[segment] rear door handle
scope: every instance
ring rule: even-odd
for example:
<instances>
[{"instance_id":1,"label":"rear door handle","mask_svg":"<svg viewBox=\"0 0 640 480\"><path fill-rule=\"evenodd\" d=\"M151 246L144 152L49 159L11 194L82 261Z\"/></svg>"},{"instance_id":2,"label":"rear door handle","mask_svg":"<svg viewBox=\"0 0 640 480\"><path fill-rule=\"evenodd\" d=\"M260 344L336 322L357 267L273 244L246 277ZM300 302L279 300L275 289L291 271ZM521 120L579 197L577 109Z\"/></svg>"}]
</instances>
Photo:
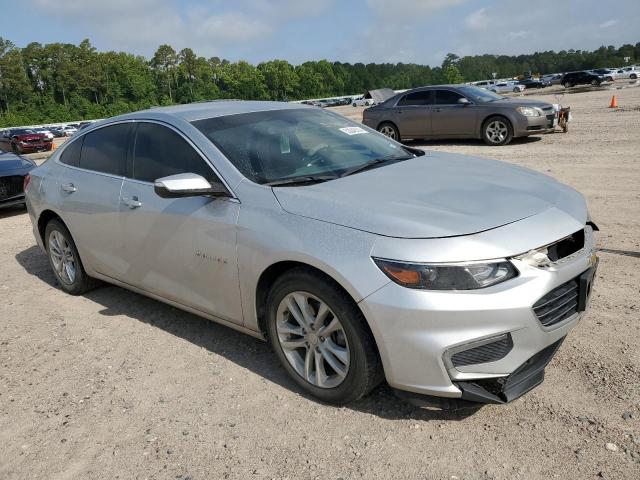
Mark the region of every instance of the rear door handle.
<instances>
[{"instance_id":1,"label":"rear door handle","mask_svg":"<svg viewBox=\"0 0 640 480\"><path fill-rule=\"evenodd\" d=\"M77 189L74 185L73 183L69 183L61 186L62 190L67 193L73 193L77 191Z\"/></svg>"},{"instance_id":2,"label":"rear door handle","mask_svg":"<svg viewBox=\"0 0 640 480\"><path fill-rule=\"evenodd\" d=\"M132 209L142 207L143 204L139 200L137 196L132 196L131 198L127 197L123 197L122 202L127 206Z\"/></svg>"}]
</instances>

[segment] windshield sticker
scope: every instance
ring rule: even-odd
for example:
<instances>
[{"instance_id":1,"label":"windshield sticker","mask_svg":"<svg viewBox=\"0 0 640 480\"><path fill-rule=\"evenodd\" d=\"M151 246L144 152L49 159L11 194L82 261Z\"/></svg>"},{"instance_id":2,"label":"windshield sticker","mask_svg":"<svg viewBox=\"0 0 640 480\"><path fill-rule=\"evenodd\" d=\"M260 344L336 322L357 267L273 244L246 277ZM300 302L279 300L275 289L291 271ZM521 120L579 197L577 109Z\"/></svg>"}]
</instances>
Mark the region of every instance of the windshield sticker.
<instances>
[{"instance_id":1,"label":"windshield sticker","mask_svg":"<svg viewBox=\"0 0 640 480\"><path fill-rule=\"evenodd\" d=\"M368 132L367 131L361 128L362 127L345 127L338 129L348 135L366 134Z\"/></svg>"}]
</instances>

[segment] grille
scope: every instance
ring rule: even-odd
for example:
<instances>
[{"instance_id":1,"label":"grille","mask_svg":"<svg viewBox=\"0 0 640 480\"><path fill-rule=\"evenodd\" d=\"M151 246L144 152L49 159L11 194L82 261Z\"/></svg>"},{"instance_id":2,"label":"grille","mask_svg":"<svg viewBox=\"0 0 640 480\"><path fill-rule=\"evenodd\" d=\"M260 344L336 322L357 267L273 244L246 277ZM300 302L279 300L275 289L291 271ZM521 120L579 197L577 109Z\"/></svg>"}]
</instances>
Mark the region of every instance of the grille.
<instances>
[{"instance_id":1,"label":"grille","mask_svg":"<svg viewBox=\"0 0 640 480\"><path fill-rule=\"evenodd\" d=\"M455 367L492 362L502 359L510 352L513 347L513 342L510 334L505 334L490 343L468 349L457 353L451 356L451 362Z\"/></svg>"},{"instance_id":2,"label":"grille","mask_svg":"<svg viewBox=\"0 0 640 480\"><path fill-rule=\"evenodd\" d=\"M573 279L549 292L534 304L533 309L539 321L546 327L554 325L574 315L578 310L578 306L579 284L577 279Z\"/></svg>"},{"instance_id":3,"label":"grille","mask_svg":"<svg viewBox=\"0 0 640 480\"><path fill-rule=\"evenodd\" d=\"M23 176L9 176L5 177L0 177L0 200L4 200L13 197L22 193L23 189Z\"/></svg>"}]
</instances>

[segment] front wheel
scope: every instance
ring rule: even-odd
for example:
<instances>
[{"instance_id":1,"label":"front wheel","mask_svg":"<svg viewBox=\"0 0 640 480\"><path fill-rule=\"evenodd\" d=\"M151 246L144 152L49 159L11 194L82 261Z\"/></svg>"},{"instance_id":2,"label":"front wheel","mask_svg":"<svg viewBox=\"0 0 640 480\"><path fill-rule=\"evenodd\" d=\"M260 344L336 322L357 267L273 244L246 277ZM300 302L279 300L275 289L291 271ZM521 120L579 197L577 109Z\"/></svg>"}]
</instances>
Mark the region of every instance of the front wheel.
<instances>
[{"instance_id":1,"label":"front wheel","mask_svg":"<svg viewBox=\"0 0 640 480\"><path fill-rule=\"evenodd\" d=\"M637 74L633 73L634 74L631 74L629 78L635 80L638 78Z\"/></svg>"},{"instance_id":2,"label":"front wheel","mask_svg":"<svg viewBox=\"0 0 640 480\"><path fill-rule=\"evenodd\" d=\"M511 140L513 136L513 131L510 123L506 118L495 116L496 117L491 117L485 121L482 131L483 135L483 139L487 145L494 146L499 146L508 144Z\"/></svg>"},{"instance_id":3,"label":"front wheel","mask_svg":"<svg viewBox=\"0 0 640 480\"><path fill-rule=\"evenodd\" d=\"M377 131L388 137L396 141L400 141L400 134L396 126L390 122L387 122L380 124Z\"/></svg>"},{"instance_id":4,"label":"front wheel","mask_svg":"<svg viewBox=\"0 0 640 480\"><path fill-rule=\"evenodd\" d=\"M382 371L372 335L366 326L363 316L352 299L329 279L311 270L300 268L288 272L276 280L267 299L267 330L269 341L287 372L302 389L321 401L334 404L344 404L356 400L366 394L382 380Z\"/></svg>"}]
</instances>

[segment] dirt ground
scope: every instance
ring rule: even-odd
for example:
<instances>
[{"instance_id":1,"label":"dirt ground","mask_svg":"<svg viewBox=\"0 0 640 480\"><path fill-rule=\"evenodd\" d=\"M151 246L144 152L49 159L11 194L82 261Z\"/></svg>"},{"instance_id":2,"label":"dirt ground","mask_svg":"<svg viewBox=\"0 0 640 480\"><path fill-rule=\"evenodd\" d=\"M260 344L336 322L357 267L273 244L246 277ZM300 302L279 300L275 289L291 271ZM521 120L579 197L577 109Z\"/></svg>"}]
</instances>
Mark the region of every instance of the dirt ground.
<instances>
[{"instance_id":1,"label":"dirt ground","mask_svg":"<svg viewBox=\"0 0 640 480\"><path fill-rule=\"evenodd\" d=\"M20 210L0 212L0 477L4 479L215 479L219 478L332 479L372 478L415 479L640 479L640 148L640 87L622 90L567 94L562 102L571 105L575 116L569 133L517 140L507 147L488 147L476 141L430 142L424 148L491 157L526 166L556 177L586 194L594 221L602 228L597 241L603 250L590 311L571 333L548 368L545 383L522 398L505 406L486 406L476 411L443 412L417 409L395 398L385 385L364 399L342 409L323 405L301 395L263 342L117 287L106 286L80 297L70 297L56 288L45 257L35 245L26 213ZM619 109L607 109L612 93L617 94ZM362 110L346 106L341 111L357 118Z\"/></svg>"}]
</instances>

